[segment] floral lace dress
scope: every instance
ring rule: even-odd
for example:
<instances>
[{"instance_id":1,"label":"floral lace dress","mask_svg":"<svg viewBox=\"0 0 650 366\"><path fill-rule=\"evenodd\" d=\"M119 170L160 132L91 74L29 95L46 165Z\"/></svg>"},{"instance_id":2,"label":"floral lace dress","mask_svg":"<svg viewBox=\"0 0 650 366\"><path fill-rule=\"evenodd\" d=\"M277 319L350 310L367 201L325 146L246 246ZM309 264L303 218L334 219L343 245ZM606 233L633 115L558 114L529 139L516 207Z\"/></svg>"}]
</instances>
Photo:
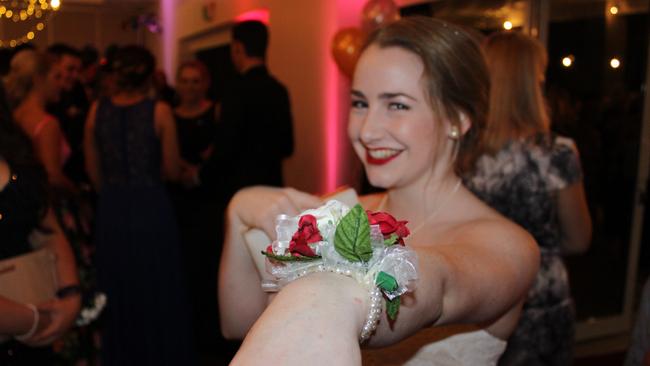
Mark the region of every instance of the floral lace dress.
<instances>
[{"instance_id":1,"label":"floral lace dress","mask_svg":"<svg viewBox=\"0 0 650 366\"><path fill-rule=\"evenodd\" d=\"M541 253L541 265L535 282L528 295L518 327L508 341L508 346L500 361L500 365L567 365L571 364L574 329L574 314L566 268L561 256L561 231L558 219L557 192L582 179L582 173L578 155L573 140L550 134L538 134L531 137L510 142L494 155L485 155L479 158L472 176L465 177L465 185L483 201L530 232L538 243Z\"/></svg>"}]
</instances>

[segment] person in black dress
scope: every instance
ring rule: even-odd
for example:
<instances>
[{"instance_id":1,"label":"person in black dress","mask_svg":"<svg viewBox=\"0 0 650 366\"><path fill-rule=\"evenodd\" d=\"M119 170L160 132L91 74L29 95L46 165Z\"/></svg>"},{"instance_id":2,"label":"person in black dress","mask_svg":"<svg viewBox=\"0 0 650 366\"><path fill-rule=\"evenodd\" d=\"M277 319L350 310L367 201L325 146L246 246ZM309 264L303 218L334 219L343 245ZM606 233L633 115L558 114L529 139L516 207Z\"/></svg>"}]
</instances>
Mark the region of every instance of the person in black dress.
<instances>
[{"instance_id":1,"label":"person in black dress","mask_svg":"<svg viewBox=\"0 0 650 366\"><path fill-rule=\"evenodd\" d=\"M51 210L47 185L48 179L45 170L34 155L29 138L24 134L12 120L5 102L4 90L0 87L0 260L26 254L39 247L49 248L58 258L56 267L57 277L60 288L67 288L68 296L61 296L45 304L22 304L7 298L0 296L0 364L5 366L20 365L43 365L52 364L55 359L51 347L45 347L62 336L73 324L80 307L77 271L72 251Z\"/></svg>"},{"instance_id":2,"label":"person in black dress","mask_svg":"<svg viewBox=\"0 0 650 366\"><path fill-rule=\"evenodd\" d=\"M87 168L90 178L99 194L96 219L96 239L98 280L100 288L106 292L108 298L102 346L102 365L191 365L195 362L191 344L191 336L186 295L182 276L177 225L163 179L175 180L179 175L180 167L176 132L171 110L166 104L147 97L151 76L154 69L154 59L150 52L140 46L126 46L117 51L112 65L119 91L111 97L101 99L91 107L85 133Z\"/></svg>"},{"instance_id":3,"label":"person in black dress","mask_svg":"<svg viewBox=\"0 0 650 366\"><path fill-rule=\"evenodd\" d=\"M198 349L203 353L217 352L220 339L216 293L218 265L222 239L223 206L219 206L215 188L204 185L192 186L177 184L170 187L181 236L181 245L193 316L193 322ZM179 67L176 76L176 89L179 103L174 109L174 115L178 136L181 159L184 169L198 169L212 154L219 109L216 103L208 99L206 94L210 84L210 76L204 64L199 61L187 61Z\"/></svg>"}]
</instances>

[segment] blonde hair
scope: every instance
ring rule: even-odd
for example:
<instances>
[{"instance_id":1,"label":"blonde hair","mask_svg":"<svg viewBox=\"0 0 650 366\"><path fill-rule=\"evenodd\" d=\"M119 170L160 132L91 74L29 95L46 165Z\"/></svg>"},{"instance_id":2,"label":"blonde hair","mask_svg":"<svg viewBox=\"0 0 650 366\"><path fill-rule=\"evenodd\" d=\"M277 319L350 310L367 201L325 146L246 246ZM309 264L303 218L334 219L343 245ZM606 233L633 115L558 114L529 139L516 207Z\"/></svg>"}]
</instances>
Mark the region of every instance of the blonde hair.
<instances>
[{"instance_id":1,"label":"blonde hair","mask_svg":"<svg viewBox=\"0 0 650 366\"><path fill-rule=\"evenodd\" d=\"M53 56L29 49L18 51L13 57L10 62L10 69L7 75L4 79L4 83L8 101L10 106L14 107L20 104L34 87L34 78L37 76L46 76L56 62Z\"/></svg>"},{"instance_id":2,"label":"blonde hair","mask_svg":"<svg viewBox=\"0 0 650 366\"><path fill-rule=\"evenodd\" d=\"M488 107L489 79L487 68L479 45L474 37L458 26L427 17L413 16L391 23L372 34L367 41L364 49L374 44L382 48L391 47L398 47L413 53L419 57L424 66L425 89L435 116L447 120L456 127L461 128L461 114L465 115L471 123L469 130L461 137L457 149L457 155L454 163L456 172L461 173L470 170L479 152L478 145L482 138ZM440 134L442 138L447 138L446 134Z\"/></svg>"},{"instance_id":3,"label":"blonde hair","mask_svg":"<svg viewBox=\"0 0 650 366\"><path fill-rule=\"evenodd\" d=\"M501 149L505 143L514 138L525 137L538 132L549 131L549 117L541 86L547 63L547 56L545 48L540 42L533 38L517 32L503 32L490 35L483 44L483 48L490 74L491 82L489 110L488 120L484 140L484 149L489 153L494 153Z\"/></svg>"}]
</instances>

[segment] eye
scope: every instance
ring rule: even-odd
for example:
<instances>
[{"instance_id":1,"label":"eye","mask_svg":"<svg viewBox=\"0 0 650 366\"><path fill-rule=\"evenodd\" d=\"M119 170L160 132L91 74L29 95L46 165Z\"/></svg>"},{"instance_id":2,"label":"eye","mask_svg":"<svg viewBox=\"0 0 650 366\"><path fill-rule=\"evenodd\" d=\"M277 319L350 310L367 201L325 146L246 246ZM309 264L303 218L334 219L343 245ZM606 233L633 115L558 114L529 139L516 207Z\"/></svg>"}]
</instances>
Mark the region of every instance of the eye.
<instances>
[{"instance_id":1,"label":"eye","mask_svg":"<svg viewBox=\"0 0 650 366\"><path fill-rule=\"evenodd\" d=\"M366 102L362 100L352 100L351 103L351 107L354 109L358 109L367 108L368 106L367 102Z\"/></svg>"},{"instance_id":2,"label":"eye","mask_svg":"<svg viewBox=\"0 0 650 366\"><path fill-rule=\"evenodd\" d=\"M407 105L402 103L394 102L393 102L388 105L389 110L410 110L410 107Z\"/></svg>"}]
</instances>

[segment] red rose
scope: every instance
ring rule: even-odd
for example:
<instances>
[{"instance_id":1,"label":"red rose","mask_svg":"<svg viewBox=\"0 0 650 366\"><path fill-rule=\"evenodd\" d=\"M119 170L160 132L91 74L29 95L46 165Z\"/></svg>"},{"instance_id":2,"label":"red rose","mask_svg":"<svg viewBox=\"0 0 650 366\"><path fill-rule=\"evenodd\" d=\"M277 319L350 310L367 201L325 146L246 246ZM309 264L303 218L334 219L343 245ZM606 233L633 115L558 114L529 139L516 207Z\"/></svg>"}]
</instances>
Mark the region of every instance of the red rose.
<instances>
[{"instance_id":1,"label":"red rose","mask_svg":"<svg viewBox=\"0 0 650 366\"><path fill-rule=\"evenodd\" d=\"M405 226L409 221L400 221L396 220L393 216L385 212L376 212L366 211L369 221L369 225L379 225L382 234L387 240L393 234L397 235L399 244L404 245L403 238L407 237L410 233L409 229Z\"/></svg>"},{"instance_id":2,"label":"red rose","mask_svg":"<svg viewBox=\"0 0 650 366\"><path fill-rule=\"evenodd\" d=\"M319 231L316 218L312 215L305 215L300 218L298 230L294 234L290 243L289 248L290 253L295 256L303 255L312 257L316 255L308 244L311 243L322 241L322 237Z\"/></svg>"},{"instance_id":3,"label":"red rose","mask_svg":"<svg viewBox=\"0 0 650 366\"><path fill-rule=\"evenodd\" d=\"M322 237L319 231L317 224L317 219L312 215L305 215L300 218L299 222L299 226L298 230L294 236L300 232L301 237L305 239L307 243L312 243L322 241Z\"/></svg>"},{"instance_id":4,"label":"red rose","mask_svg":"<svg viewBox=\"0 0 650 366\"><path fill-rule=\"evenodd\" d=\"M268 245L266 249L266 253L270 254L274 254L272 249L272 245Z\"/></svg>"},{"instance_id":5,"label":"red rose","mask_svg":"<svg viewBox=\"0 0 650 366\"><path fill-rule=\"evenodd\" d=\"M289 246L289 250L292 256L307 256L312 257L316 256L316 255L308 244L301 238L296 239L292 239Z\"/></svg>"}]
</instances>

